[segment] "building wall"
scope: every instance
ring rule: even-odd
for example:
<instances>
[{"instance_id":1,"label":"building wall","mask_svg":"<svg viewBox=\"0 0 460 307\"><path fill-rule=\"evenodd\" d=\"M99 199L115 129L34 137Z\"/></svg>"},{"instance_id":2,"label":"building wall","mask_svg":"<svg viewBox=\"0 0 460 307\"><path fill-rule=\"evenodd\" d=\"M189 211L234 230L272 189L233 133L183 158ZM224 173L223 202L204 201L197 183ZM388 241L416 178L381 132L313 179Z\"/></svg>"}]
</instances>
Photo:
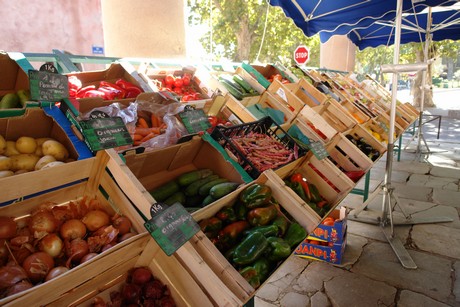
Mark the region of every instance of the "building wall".
<instances>
[{"instance_id":1,"label":"building wall","mask_svg":"<svg viewBox=\"0 0 460 307\"><path fill-rule=\"evenodd\" d=\"M346 71L350 72L355 70L355 60L356 46L344 35L335 35L330 38L326 43L321 43L320 50L320 68L325 68L335 70Z\"/></svg>"}]
</instances>

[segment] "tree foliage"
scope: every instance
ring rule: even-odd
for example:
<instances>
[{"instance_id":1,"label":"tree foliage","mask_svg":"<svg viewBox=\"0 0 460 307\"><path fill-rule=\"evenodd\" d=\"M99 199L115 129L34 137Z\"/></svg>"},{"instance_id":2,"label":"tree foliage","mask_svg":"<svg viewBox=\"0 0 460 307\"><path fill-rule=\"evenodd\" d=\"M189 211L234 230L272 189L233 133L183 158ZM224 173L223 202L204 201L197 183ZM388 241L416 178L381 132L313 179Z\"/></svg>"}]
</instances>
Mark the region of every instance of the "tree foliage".
<instances>
[{"instance_id":1,"label":"tree foliage","mask_svg":"<svg viewBox=\"0 0 460 307\"><path fill-rule=\"evenodd\" d=\"M300 29L296 27L291 18L286 18L282 10L278 7L270 6L266 1L258 0L186 0L190 11L189 18L189 26L210 25L209 29L200 40L204 48L215 60L228 59L235 62L246 61L253 62L257 60L261 62L270 63L279 61L286 65L292 64L294 50L299 45L305 45L309 47L312 55L309 65L314 66L319 66L319 36L307 38ZM265 21L268 6L267 24ZM265 36L263 34L266 25ZM260 48L264 37L262 48Z\"/></svg>"}]
</instances>

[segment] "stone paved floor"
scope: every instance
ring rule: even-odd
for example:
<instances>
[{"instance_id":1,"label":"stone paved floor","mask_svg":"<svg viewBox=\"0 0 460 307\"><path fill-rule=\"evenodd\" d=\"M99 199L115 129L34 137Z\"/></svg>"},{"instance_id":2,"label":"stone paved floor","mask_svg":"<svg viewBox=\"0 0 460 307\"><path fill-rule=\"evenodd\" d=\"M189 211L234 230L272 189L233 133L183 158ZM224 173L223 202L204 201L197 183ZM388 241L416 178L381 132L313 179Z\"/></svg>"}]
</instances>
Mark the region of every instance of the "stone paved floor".
<instances>
[{"instance_id":1,"label":"stone paved floor","mask_svg":"<svg viewBox=\"0 0 460 307\"><path fill-rule=\"evenodd\" d=\"M283 306L309 307L338 306L418 306L460 306L460 130L460 120L443 119L441 138L437 139L432 127L427 126L425 137L432 154L416 157L414 153L417 139L410 144L402 153L401 162L393 162L392 185L405 212L413 217L449 216L453 222L395 226L395 236L402 241L418 268L413 270L403 268L379 226L356 221L348 220L347 244L343 261L338 265L291 256L280 270L276 271L257 293L254 303L258 307ZM358 216L381 212L383 196L379 187L384 178L386 161L384 156L371 170L370 191L377 189L366 210ZM363 202L362 196L350 194L339 205L354 208ZM397 205L394 211L395 218L404 216ZM406 133L403 138L403 148L409 141L411 136ZM359 182L356 187L362 187L364 182Z\"/></svg>"}]
</instances>

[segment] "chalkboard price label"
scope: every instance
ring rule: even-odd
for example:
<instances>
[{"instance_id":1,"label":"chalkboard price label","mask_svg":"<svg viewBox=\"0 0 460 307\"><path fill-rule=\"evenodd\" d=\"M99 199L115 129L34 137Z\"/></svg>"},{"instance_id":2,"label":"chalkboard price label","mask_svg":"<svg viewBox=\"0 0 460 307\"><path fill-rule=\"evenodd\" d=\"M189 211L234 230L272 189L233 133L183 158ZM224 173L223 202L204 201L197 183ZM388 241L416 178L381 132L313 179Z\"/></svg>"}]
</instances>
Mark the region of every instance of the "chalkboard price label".
<instances>
[{"instance_id":1,"label":"chalkboard price label","mask_svg":"<svg viewBox=\"0 0 460 307\"><path fill-rule=\"evenodd\" d=\"M181 204L177 202L170 206L162 203L156 203L152 205L150 210L152 218L143 225L166 254L170 256L200 230L199 225L194 220L190 214Z\"/></svg>"},{"instance_id":2,"label":"chalkboard price label","mask_svg":"<svg viewBox=\"0 0 460 307\"><path fill-rule=\"evenodd\" d=\"M80 121L79 124L86 141L92 151L99 151L97 150L112 148L125 145L129 145L133 143L133 141L121 117L110 117L103 112L96 111L91 114L89 119Z\"/></svg>"},{"instance_id":3,"label":"chalkboard price label","mask_svg":"<svg viewBox=\"0 0 460 307\"><path fill-rule=\"evenodd\" d=\"M200 109L198 110L191 108L186 107L184 111L178 114L186 129L190 133L196 133L207 130L211 125L204 111Z\"/></svg>"},{"instance_id":4,"label":"chalkboard price label","mask_svg":"<svg viewBox=\"0 0 460 307\"><path fill-rule=\"evenodd\" d=\"M32 100L38 101L42 101L55 102L69 97L68 82L68 77L60 74L43 71L29 70L29 82Z\"/></svg>"},{"instance_id":5,"label":"chalkboard price label","mask_svg":"<svg viewBox=\"0 0 460 307\"><path fill-rule=\"evenodd\" d=\"M310 142L310 144L308 144L309 149L310 149L318 160L321 160L329 156L329 154L321 142Z\"/></svg>"},{"instance_id":6,"label":"chalkboard price label","mask_svg":"<svg viewBox=\"0 0 460 307\"><path fill-rule=\"evenodd\" d=\"M42 65L41 65L39 69L39 71L43 71L53 73L58 73L58 72L57 68L52 64L50 63L46 63Z\"/></svg>"}]
</instances>

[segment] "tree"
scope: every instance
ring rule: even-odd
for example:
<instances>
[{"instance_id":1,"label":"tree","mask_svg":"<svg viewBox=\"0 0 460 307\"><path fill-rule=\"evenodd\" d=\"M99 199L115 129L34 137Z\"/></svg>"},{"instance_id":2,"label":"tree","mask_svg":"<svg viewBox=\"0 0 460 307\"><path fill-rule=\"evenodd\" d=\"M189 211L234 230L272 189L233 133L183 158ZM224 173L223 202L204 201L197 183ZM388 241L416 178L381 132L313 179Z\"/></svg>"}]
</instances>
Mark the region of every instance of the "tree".
<instances>
[{"instance_id":1,"label":"tree","mask_svg":"<svg viewBox=\"0 0 460 307\"><path fill-rule=\"evenodd\" d=\"M319 37L308 38L295 25L291 19L286 17L281 8L268 5L267 1L255 0L187 0L189 11L190 9L189 22L190 26L210 24L209 30L200 40L206 51L212 55L213 59L218 60L225 58L235 62L246 61L253 62L257 60L261 62L270 63L280 61L286 65L291 65L294 51L297 46L302 44L308 46L312 55L319 55ZM312 58L309 65L319 66L319 56ZM267 24L265 20L268 6ZM266 25L266 32L263 36Z\"/></svg>"}]
</instances>

